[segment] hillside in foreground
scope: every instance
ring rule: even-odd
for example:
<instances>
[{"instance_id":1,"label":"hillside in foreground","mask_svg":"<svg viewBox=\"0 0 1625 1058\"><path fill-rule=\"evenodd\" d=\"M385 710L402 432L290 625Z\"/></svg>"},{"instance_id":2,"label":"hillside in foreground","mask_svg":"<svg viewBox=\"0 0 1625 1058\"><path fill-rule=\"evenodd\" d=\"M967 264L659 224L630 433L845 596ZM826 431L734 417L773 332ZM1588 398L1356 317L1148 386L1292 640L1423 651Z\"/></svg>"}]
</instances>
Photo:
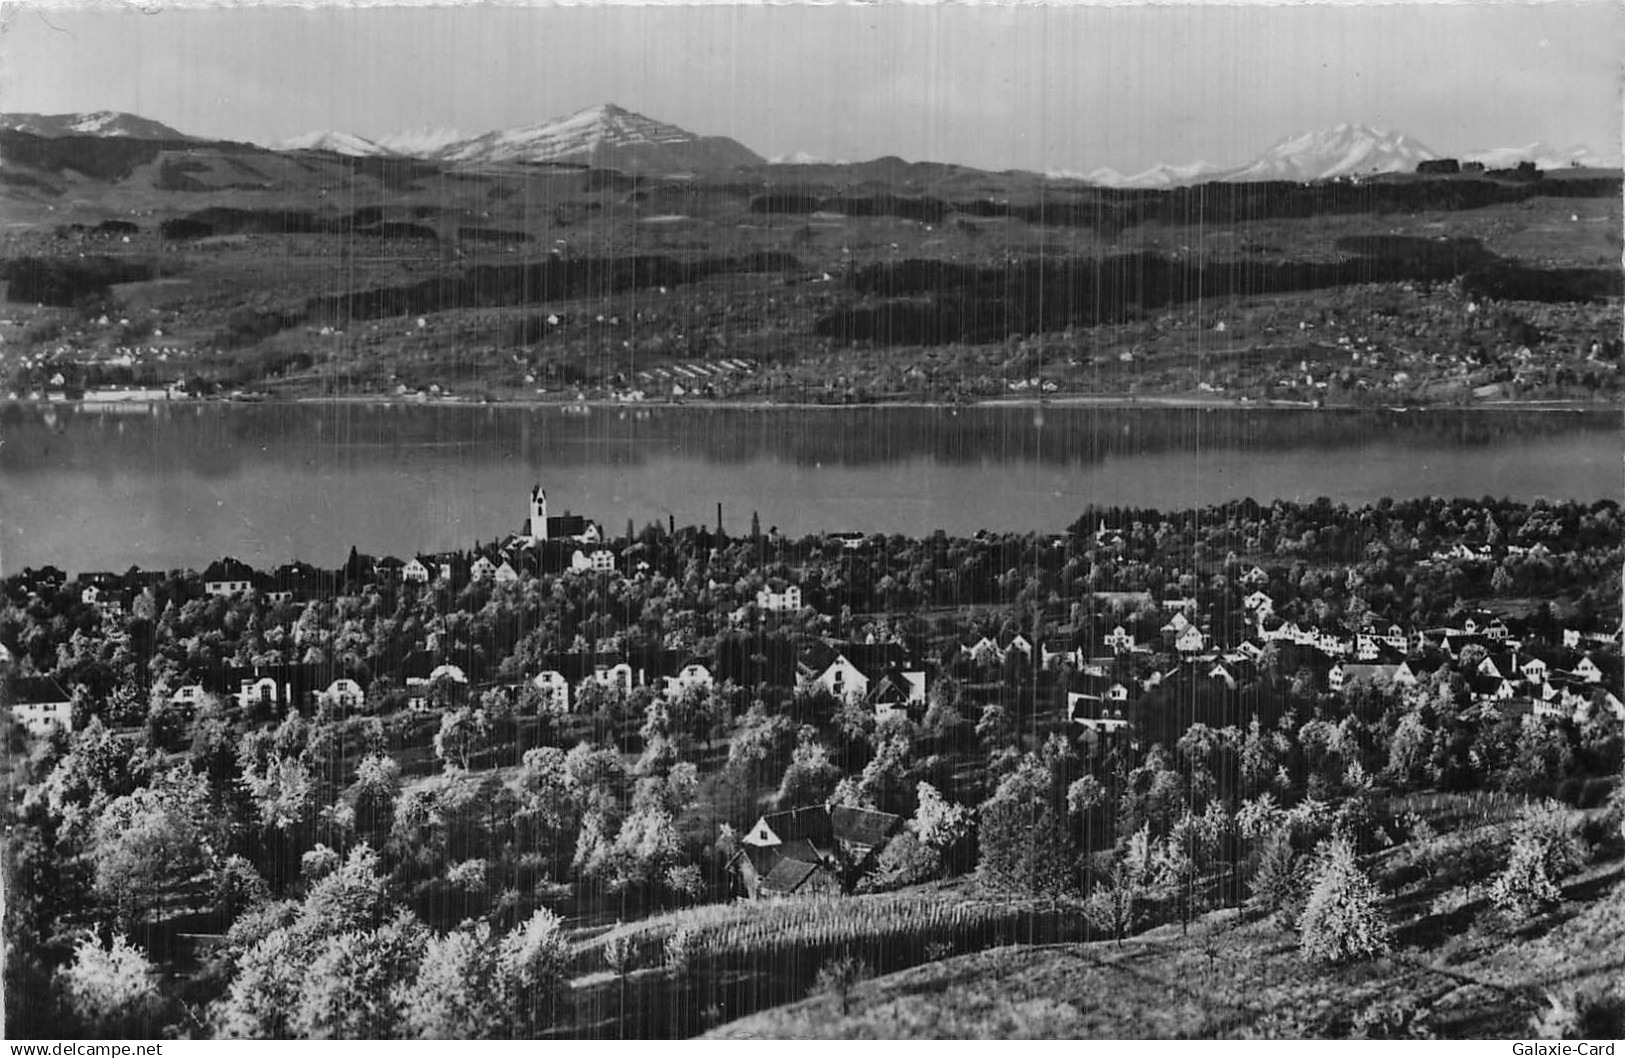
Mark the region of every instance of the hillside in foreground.
<instances>
[{"instance_id":1,"label":"hillside in foreground","mask_svg":"<svg viewBox=\"0 0 1625 1058\"><path fill-rule=\"evenodd\" d=\"M1424 913L1400 929L1401 944L1385 959L1339 967L1315 967L1301 959L1294 932L1235 910L1218 911L1192 923L1187 934L1170 924L1125 941L1008 946L947 959L857 983L843 999L832 991L731 1022L710 1032L713 1038L1326 1038L1371 1037L1507 1038L1531 1033L1536 1018L1551 1018L1552 995L1565 1001L1577 991L1602 993L1625 974L1625 864L1616 859L1579 876L1564 892L1572 900L1557 913L1510 928L1492 929L1473 905L1445 914ZM1618 1010L1597 1012L1579 1034L1603 1037L1620 1030Z\"/></svg>"}]
</instances>

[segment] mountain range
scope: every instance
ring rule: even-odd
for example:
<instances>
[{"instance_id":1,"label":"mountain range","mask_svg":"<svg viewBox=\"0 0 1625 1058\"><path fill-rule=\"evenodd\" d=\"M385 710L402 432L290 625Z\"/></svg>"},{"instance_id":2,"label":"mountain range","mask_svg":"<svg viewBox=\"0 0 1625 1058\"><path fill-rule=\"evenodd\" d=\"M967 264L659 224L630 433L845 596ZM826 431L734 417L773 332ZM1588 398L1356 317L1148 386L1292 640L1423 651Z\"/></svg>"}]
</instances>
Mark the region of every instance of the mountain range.
<instances>
[{"instance_id":1,"label":"mountain range","mask_svg":"<svg viewBox=\"0 0 1625 1058\"><path fill-rule=\"evenodd\" d=\"M730 138L701 136L611 104L603 104L537 124L493 131L471 137L446 129L418 129L372 140L344 132L317 132L275 145L282 149L317 149L355 156L399 156L466 164L522 163L539 164L575 164L633 172L710 171L766 164L764 159Z\"/></svg>"},{"instance_id":2,"label":"mountain range","mask_svg":"<svg viewBox=\"0 0 1625 1058\"><path fill-rule=\"evenodd\" d=\"M639 173L713 172L772 164L817 164L805 154L790 154L768 161L729 137L698 135L607 102L544 122L468 136L454 129L425 127L372 138L341 131L312 132L271 145L275 150L327 152L343 156L413 158L466 166L508 163L580 165ZM1441 155L1406 134L1355 124L1342 124L1332 128L1287 136L1246 165L1226 167L1201 161L1177 165L1164 163L1131 175L1105 167L1088 172L1051 172L1051 178L1077 179L1107 187L1166 188L1216 181L1303 181L1415 170L1418 163ZM44 137L97 136L174 140L194 139L161 123L126 113L104 112L54 115L0 114L0 127ZM1530 160L1545 170L1574 164L1603 167L1609 162L1580 144L1558 150L1538 142L1526 146L1493 148L1462 154L1461 161L1480 161L1489 168L1505 168Z\"/></svg>"},{"instance_id":3,"label":"mountain range","mask_svg":"<svg viewBox=\"0 0 1625 1058\"><path fill-rule=\"evenodd\" d=\"M77 136L93 136L156 140L187 140L193 138L159 122L126 112L98 111L94 112L49 115L30 113L0 113L0 128L50 138Z\"/></svg>"}]
</instances>

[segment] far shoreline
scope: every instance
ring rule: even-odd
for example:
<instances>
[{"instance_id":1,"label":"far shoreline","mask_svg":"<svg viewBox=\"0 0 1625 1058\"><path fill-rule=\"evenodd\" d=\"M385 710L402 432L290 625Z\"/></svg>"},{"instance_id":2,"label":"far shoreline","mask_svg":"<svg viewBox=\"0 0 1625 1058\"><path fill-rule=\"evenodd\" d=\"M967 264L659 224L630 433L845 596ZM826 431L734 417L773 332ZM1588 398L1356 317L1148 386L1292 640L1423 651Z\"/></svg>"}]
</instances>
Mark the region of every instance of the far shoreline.
<instances>
[{"instance_id":1,"label":"far shoreline","mask_svg":"<svg viewBox=\"0 0 1625 1058\"><path fill-rule=\"evenodd\" d=\"M465 407L526 409L571 408L596 410L679 409L759 411L812 411L924 409L949 411L1011 408L1031 410L1093 408L1116 410L1150 409L1159 410L1278 411L1345 413L1352 412L1418 413L1439 412L1474 412L1619 413L1625 416L1625 405L1598 401L1499 401L1465 405L1395 404L1391 405L1321 404L1293 401L1254 401L1211 399L1181 395L1132 397L1074 395L1040 399L1035 397L990 398L961 402L932 399L889 399L855 402L782 401L757 399L640 400L545 398L484 401L362 396L314 396L266 399L254 403L279 404L348 404L417 407ZM241 403L225 399L217 403Z\"/></svg>"},{"instance_id":2,"label":"far shoreline","mask_svg":"<svg viewBox=\"0 0 1625 1058\"><path fill-rule=\"evenodd\" d=\"M218 397L108 400L18 399L0 400L0 406L91 409L111 409L164 406L245 406L334 405L436 408L508 408L522 410L563 409L599 411L636 409L774 411L934 409L943 410L1031 409L1192 410L1349 413L1378 412L1394 414L1531 412L1582 414L1617 413L1625 418L1625 404L1595 400L1521 400L1487 401L1464 404L1354 404L1299 401L1228 399L1177 394L1130 397L1105 395L1011 396L962 401L895 398L845 402L785 401L757 398L728 399L724 398L619 400L605 397L575 398L562 395L491 400L370 394L336 395L293 395L255 394Z\"/></svg>"}]
</instances>

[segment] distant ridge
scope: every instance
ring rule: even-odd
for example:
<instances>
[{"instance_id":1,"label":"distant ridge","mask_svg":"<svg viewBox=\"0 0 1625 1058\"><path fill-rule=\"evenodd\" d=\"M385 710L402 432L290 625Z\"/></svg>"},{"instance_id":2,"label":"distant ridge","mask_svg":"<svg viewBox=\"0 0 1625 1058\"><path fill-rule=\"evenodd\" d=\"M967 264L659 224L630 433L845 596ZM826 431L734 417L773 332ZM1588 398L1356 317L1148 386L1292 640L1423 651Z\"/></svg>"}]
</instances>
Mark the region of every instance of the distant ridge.
<instances>
[{"instance_id":1,"label":"distant ridge","mask_svg":"<svg viewBox=\"0 0 1625 1058\"><path fill-rule=\"evenodd\" d=\"M272 147L279 150L321 150L344 155L359 157L373 156L393 153L376 143L348 133L330 132L313 132L276 143Z\"/></svg>"},{"instance_id":2,"label":"distant ridge","mask_svg":"<svg viewBox=\"0 0 1625 1058\"><path fill-rule=\"evenodd\" d=\"M369 139L342 132L314 132L288 142L359 156L382 154L468 164L516 162L574 164L636 172L670 173L726 169L765 164L765 160L731 138L699 136L675 125L655 120L608 102L534 125L495 130L468 139L451 130L420 129Z\"/></svg>"},{"instance_id":3,"label":"distant ridge","mask_svg":"<svg viewBox=\"0 0 1625 1058\"><path fill-rule=\"evenodd\" d=\"M1168 188L1208 182L1290 181L1299 182L1415 171L1417 164L1442 156L1406 133L1387 131L1360 124L1341 124L1331 128L1286 136L1250 163L1227 169L1201 162L1181 165L1160 164L1137 174L1126 175L1107 167L1087 173L1052 172L1050 178L1081 180L1101 186L1119 188ZM1465 152L1459 160L1483 162L1488 168L1509 168L1530 160L1543 169L1567 168L1575 162L1588 167L1610 167L1609 162L1581 144L1559 149L1538 142L1528 146Z\"/></svg>"},{"instance_id":4,"label":"distant ridge","mask_svg":"<svg viewBox=\"0 0 1625 1058\"><path fill-rule=\"evenodd\" d=\"M1309 181L1337 177L1413 171L1419 162L1440 157L1435 152L1403 133L1386 131L1359 124L1341 124L1332 128L1289 136L1278 142L1251 163L1224 175L1223 179L1234 181L1279 180Z\"/></svg>"},{"instance_id":5,"label":"distant ridge","mask_svg":"<svg viewBox=\"0 0 1625 1058\"><path fill-rule=\"evenodd\" d=\"M186 140L194 138L156 121L125 112L111 111L57 114L17 113L0 113L0 128L26 133L47 138L58 138L74 136L95 136L163 140Z\"/></svg>"},{"instance_id":6,"label":"distant ridge","mask_svg":"<svg viewBox=\"0 0 1625 1058\"><path fill-rule=\"evenodd\" d=\"M1584 145L1576 144L1561 148L1555 148L1538 141L1527 146L1480 149L1463 154L1459 160L1479 162L1490 168L1510 168L1524 162L1532 162L1544 170L1566 168L1576 164L1591 168L1618 167L1618 159L1611 163Z\"/></svg>"},{"instance_id":7,"label":"distant ridge","mask_svg":"<svg viewBox=\"0 0 1625 1058\"><path fill-rule=\"evenodd\" d=\"M322 152L344 156L411 158L463 166L494 164L558 164L664 175L695 174L761 166L844 168L865 180L907 179L925 172L976 172L972 168L948 163L905 162L890 155L865 162L829 161L805 152L787 152L767 160L731 138L699 135L607 102L547 121L470 136L451 128L421 127L370 137L338 130L315 131L267 145L269 150ZM1042 177L1113 188L1166 189L1211 182L1282 181L1300 182L1414 171L1418 163L1442 156L1405 133L1346 123L1326 129L1286 136L1249 163L1229 168L1201 161L1179 164L1161 163L1129 175L1111 167L1046 172ZM0 113L0 128L43 138L102 137L135 140L209 142L156 121L125 112L107 110L66 114ZM1622 164L1577 144L1559 148L1538 141L1524 146L1500 147L1463 152L1452 156L1497 170L1530 161L1546 171L1571 167L1616 168Z\"/></svg>"}]
</instances>

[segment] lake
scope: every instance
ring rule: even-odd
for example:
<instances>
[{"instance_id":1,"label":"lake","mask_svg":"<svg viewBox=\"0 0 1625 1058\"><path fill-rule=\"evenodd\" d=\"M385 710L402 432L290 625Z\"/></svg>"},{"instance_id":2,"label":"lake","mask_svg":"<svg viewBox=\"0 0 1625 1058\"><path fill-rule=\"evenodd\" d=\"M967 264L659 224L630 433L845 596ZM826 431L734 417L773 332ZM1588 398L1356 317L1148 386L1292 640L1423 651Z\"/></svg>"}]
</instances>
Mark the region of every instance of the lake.
<instances>
[{"instance_id":1,"label":"lake","mask_svg":"<svg viewBox=\"0 0 1625 1058\"><path fill-rule=\"evenodd\" d=\"M1061 532L1090 504L1180 508L1237 498L1362 501L1424 495L1620 499L1622 437L1617 413L1477 411L1397 412L1108 407L594 408L329 404L174 404L122 408L11 405L0 408L0 572L51 563L66 570L194 567L229 554L262 568L295 558L334 567L354 545L376 555L449 549L498 538L523 526L528 488L542 482L554 513L586 513L612 534L653 521L714 525L719 502L726 530L745 533L756 511L762 524L793 535L824 530L969 534L978 529Z\"/></svg>"}]
</instances>

